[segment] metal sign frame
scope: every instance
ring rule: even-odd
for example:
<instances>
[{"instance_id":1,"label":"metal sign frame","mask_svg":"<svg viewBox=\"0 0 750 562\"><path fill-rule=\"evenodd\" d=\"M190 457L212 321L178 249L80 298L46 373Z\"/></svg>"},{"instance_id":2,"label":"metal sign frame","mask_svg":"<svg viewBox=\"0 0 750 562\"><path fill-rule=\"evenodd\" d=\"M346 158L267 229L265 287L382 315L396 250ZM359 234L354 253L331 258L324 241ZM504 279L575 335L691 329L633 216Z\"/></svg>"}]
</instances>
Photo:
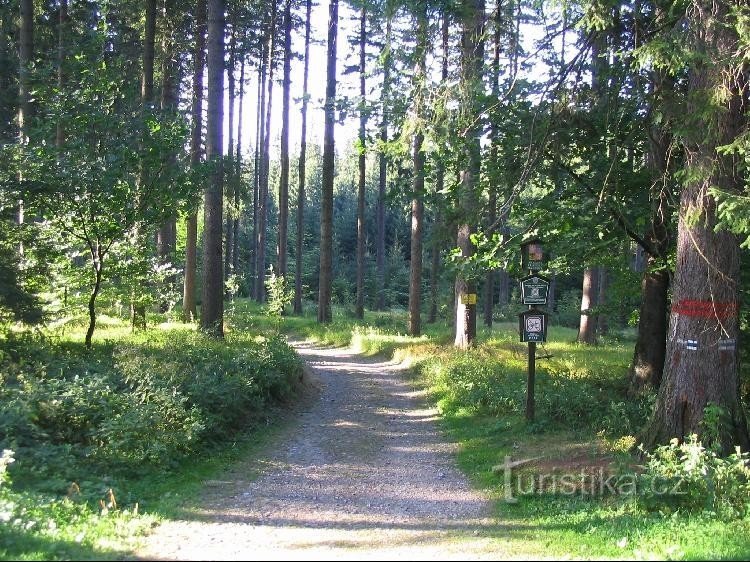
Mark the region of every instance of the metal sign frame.
<instances>
[{"instance_id":1,"label":"metal sign frame","mask_svg":"<svg viewBox=\"0 0 750 562\"><path fill-rule=\"evenodd\" d=\"M538 309L531 309L519 313L519 333L520 341L533 343L542 342L546 342L547 338L548 314Z\"/></svg>"},{"instance_id":2,"label":"metal sign frame","mask_svg":"<svg viewBox=\"0 0 750 562\"><path fill-rule=\"evenodd\" d=\"M550 279L541 275L532 274L522 278L519 282L519 286L521 295L522 303L526 305L546 305L548 301L550 285L551 283ZM529 286L531 280L537 280L542 283L533 283L536 285L541 285L545 288L543 297L533 297L527 298L524 289L525 284Z\"/></svg>"}]
</instances>

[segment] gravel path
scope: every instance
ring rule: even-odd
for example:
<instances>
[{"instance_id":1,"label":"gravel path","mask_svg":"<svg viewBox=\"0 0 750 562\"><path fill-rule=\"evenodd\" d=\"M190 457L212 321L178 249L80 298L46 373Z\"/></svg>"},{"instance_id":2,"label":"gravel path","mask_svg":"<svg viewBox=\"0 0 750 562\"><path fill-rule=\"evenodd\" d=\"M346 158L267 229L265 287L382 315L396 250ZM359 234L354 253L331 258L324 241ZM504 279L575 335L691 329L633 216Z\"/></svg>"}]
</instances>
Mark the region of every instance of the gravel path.
<instances>
[{"instance_id":1,"label":"gravel path","mask_svg":"<svg viewBox=\"0 0 750 562\"><path fill-rule=\"evenodd\" d=\"M483 531L495 527L490 517L490 503L472 489L454 463L454 449L436 425L436 412L426 406L395 365L364 358L342 349L322 349L303 344L294 345L311 368L307 374L320 389L318 398L310 401L286 434L261 458L248 460L234 468L223 480L207 482L199 508L183 520L166 522L155 530L138 557L167 560L216 559L268 560L277 559L435 559L498 558L504 555ZM248 475L260 471L257 478Z\"/></svg>"}]
</instances>

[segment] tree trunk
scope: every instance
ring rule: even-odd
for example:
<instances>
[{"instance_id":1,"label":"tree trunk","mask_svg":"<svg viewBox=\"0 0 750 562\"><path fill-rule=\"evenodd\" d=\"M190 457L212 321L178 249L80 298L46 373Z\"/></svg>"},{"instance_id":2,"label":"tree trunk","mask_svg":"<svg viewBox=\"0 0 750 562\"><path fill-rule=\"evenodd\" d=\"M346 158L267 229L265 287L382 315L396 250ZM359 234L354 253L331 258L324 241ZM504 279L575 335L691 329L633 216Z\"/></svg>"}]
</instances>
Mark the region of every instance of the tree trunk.
<instances>
[{"instance_id":1,"label":"tree trunk","mask_svg":"<svg viewBox=\"0 0 750 562\"><path fill-rule=\"evenodd\" d=\"M58 78L57 83L58 91L62 93L65 87L65 65L67 50L67 36L69 32L68 25L68 0L60 0L58 19ZM64 127L62 121L58 121L56 131L56 148L61 149L63 145L65 137Z\"/></svg>"},{"instance_id":2,"label":"tree trunk","mask_svg":"<svg viewBox=\"0 0 750 562\"><path fill-rule=\"evenodd\" d=\"M278 275L286 277L287 273L288 231L289 199L289 119L290 103L291 43L292 25L291 0L285 0L284 11L284 51L282 105L281 160L279 198L278 249Z\"/></svg>"},{"instance_id":3,"label":"tree trunk","mask_svg":"<svg viewBox=\"0 0 750 562\"><path fill-rule=\"evenodd\" d=\"M265 302L265 290L266 256L268 217L269 180L270 166L270 143L273 90L273 85L274 68L273 59L275 47L275 24L277 17L277 0L271 0L272 7L268 30L268 36L266 56L267 60L267 101L265 109L264 126L261 153L261 169L259 189L258 220L257 250L256 263L256 298L259 303Z\"/></svg>"},{"instance_id":4,"label":"tree trunk","mask_svg":"<svg viewBox=\"0 0 750 562\"><path fill-rule=\"evenodd\" d=\"M386 220L385 216L388 158L384 149L379 156L379 181L377 207L376 211L377 229L376 252L376 277L377 287L376 310L384 310L385 306L385 248ZM386 32L382 55L383 67L383 78L381 98L382 114L380 129L380 139L384 147L388 140L388 135L390 104L390 79L392 24L392 16L389 2L386 2Z\"/></svg>"},{"instance_id":5,"label":"tree trunk","mask_svg":"<svg viewBox=\"0 0 750 562\"><path fill-rule=\"evenodd\" d=\"M162 87L160 105L161 113L172 117L176 115L178 109L180 77L180 69L175 37L176 30L173 21L176 9L174 0L164 0L162 15L163 27L162 47L163 57L161 70L162 74ZM171 264L175 262L176 242L176 216L172 215L157 231L157 257L162 264ZM169 182L177 169L177 155L174 151L164 156L163 174ZM176 280L174 276L170 276L164 281L169 285L170 289L174 288ZM161 312L166 312L169 307L169 302L160 302L159 307ZM164 185L163 189L169 189L168 185Z\"/></svg>"},{"instance_id":6,"label":"tree trunk","mask_svg":"<svg viewBox=\"0 0 750 562\"><path fill-rule=\"evenodd\" d=\"M30 69L33 60L34 38L34 13L32 0L19 0L20 18L19 43L19 70L18 83L19 87L18 114L19 138L20 143L24 145L28 143L32 109L31 93L32 89ZM23 199L19 198L17 210L17 224L23 224L25 220L25 205ZM18 246L20 255L24 256L24 245L21 241ZM23 172L18 173L19 186L23 181Z\"/></svg>"},{"instance_id":7,"label":"tree trunk","mask_svg":"<svg viewBox=\"0 0 750 562\"><path fill-rule=\"evenodd\" d=\"M239 274L239 239L240 219L239 214L241 193L242 177L242 140L244 99L245 69L246 62L244 52L240 66L239 105L238 112L236 146L236 151L234 163L233 183L234 205L235 214L233 221L233 234L232 238L233 242L232 255L232 270L235 274Z\"/></svg>"},{"instance_id":8,"label":"tree trunk","mask_svg":"<svg viewBox=\"0 0 750 562\"><path fill-rule=\"evenodd\" d=\"M262 43L258 67L258 83L256 113L256 132L254 162L253 193L253 224L250 263L250 291L253 298L258 300L257 289L257 272L258 238L259 232L258 223L259 211L260 179L262 164L262 151L261 147L263 137L262 132L264 128L265 116L264 110L265 104L266 63L265 50L265 42Z\"/></svg>"},{"instance_id":9,"label":"tree trunk","mask_svg":"<svg viewBox=\"0 0 750 562\"><path fill-rule=\"evenodd\" d=\"M676 437L681 440L693 433L705 436L707 429L702 424L706 407L712 405L722 409L719 444L724 452L729 452L736 444L747 450L750 443L745 416L739 397L739 362L740 250L738 237L725 230L716 228L717 216L716 202L708 190L715 188L734 194L740 193L743 186L740 157L719 152L718 147L730 145L745 128L746 120L743 95L747 87L747 76L731 65L738 39L735 28L728 24L730 7L728 2L710 2L703 0L688 11L688 27L696 52L701 54L689 71L686 151L689 174L680 198L676 264L664 376L653 416L643 436L648 448ZM714 94L717 90L724 93L718 102Z\"/></svg>"},{"instance_id":10,"label":"tree trunk","mask_svg":"<svg viewBox=\"0 0 750 562\"><path fill-rule=\"evenodd\" d=\"M89 323L85 337L85 347L89 350L92 346L92 339L96 324L97 315L96 314L96 300L101 288L102 278L102 256L98 255L98 251L92 251L92 266L95 278L94 286L90 295L88 303Z\"/></svg>"},{"instance_id":11,"label":"tree trunk","mask_svg":"<svg viewBox=\"0 0 750 562\"><path fill-rule=\"evenodd\" d=\"M557 278L556 274L553 270L550 275L550 283L548 293L548 298L547 309L550 314L555 313L557 306Z\"/></svg>"},{"instance_id":12,"label":"tree trunk","mask_svg":"<svg viewBox=\"0 0 750 562\"><path fill-rule=\"evenodd\" d=\"M489 163L490 169L490 179L488 189L488 224L493 226L497 218L498 190L501 173L499 144L501 141L499 128L495 117L491 122L491 142ZM496 5L493 34L492 85L492 94L493 100L500 100L500 72L501 38L503 30L503 2L499 0ZM491 329L493 324L493 319L495 292L495 282L496 274L495 270L489 270L485 276L484 297L484 320L485 326Z\"/></svg>"},{"instance_id":13,"label":"tree trunk","mask_svg":"<svg viewBox=\"0 0 750 562\"><path fill-rule=\"evenodd\" d=\"M162 113L171 116L176 113L179 95L179 67L174 36L176 32L172 20L175 16L175 0L164 0L162 11L163 30L162 43L162 65L161 69L162 81L160 107ZM157 256L161 263L172 263L174 259L174 253L176 249L176 217L171 217L157 230ZM174 152L165 156L164 167L164 173L168 179L177 166L177 156ZM166 304L161 303L162 312Z\"/></svg>"},{"instance_id":14,"label":"tree trunk","mask_svg":"<svg viewBox=\"0 0 750 562\"><path fill-rule=\"evenodd\" d=\"M668 294L670 283L670 272L667 260L671 244L671 227L673 208L671 201L671 188L669 164L673 136L665 129L665 124L660 122L652 125L649 137L649 157L648 164L652 171L652 206L650 226L645 236L650 251L647 255L644 248L637 246L636 257L646 256L646 265L641 284L641 301L637 339L630 371L630 393L637 393L648 387L656 389L660 386L665 362L668 315ZM653 85L653 99L663 101L665 95L670 95L674 84L663 71L655 70Z\"/></svg>"},{"instance_id":15,"label":"tree trunk","mask_svg":"<svg viewBox=\"0 0 750 562\"><path fill-rule=\"evenodd\" d=\"M334 119L336 88L336 53L338 22L338 0L330 0L328 38L327 65L327 79L325 109L325 119L322 173L321 218L320 262L318 314L317 318L319 323L327 323L332 320L331 307L333 232L333 195L335 147L334 142Z\"/></svg>"},{"instance_id":16,"label":"tree trunk","mask_svg":"<svg viewBox=\"0 0 750 562\"><path fill-rule=\"evenodd\" d=\"M413 139L413 191L411 227L410 276L409 288L408 333L412 336L417 336L421 334L421 299L422 277L422 238L424 207L425 157L423 150L424 133L421 122L423 118L426 74L427 34L427 7L425 3L420 1L414 7L417 19L417 33L416 60L414 77L415 87L413 99L413 108L414 116L417 127Z\"/></svg>"},{"instance_id":17,"label":"tree trunk","mask_svg":"<svg viewBox=\"0 0 750 562\"><path fill-rule=\"evenodd\" d=\"M607 299L607 294L609 283L609 273L606 267L598 267L598 285L597 289L596 302L598 309L596 316L596 330L597 336L607 335L609 329L609 325L606 311L602 307L606 307Z\"/></svg>"},{"instance_id":18,"label":"tree trunk","mask_svg":"<svg viewBox=\"0 0 750 562\"><path fill-rule=\"evenodd\" d=\"M141 110L144 120L148 110L153 110L154 98L154 67L157 6L155 0L145 0L145 19L143 53L143 63L141 89ZM131 297L131 320L133 328L139 327L144 330L146 326L146 313L145 306L137 302L136 289L134 288ZM138 181L139 188L147 182L147 178L151 171L146 169L145 162L141 162ZM133 238L138 241L144 233L136 231ZM136 193L136 197L141 196Z\"/></svg>"},{"instance_id":19,"label":"tree trunk","mask_svg":"<svg viewBox=\"0 0 750 562\"><path fill-rule=\"evenodd\" d=\"M637 339L630 374L630 393L637 393L648 387L656 389L660 386L664 367L668 318L667 313L668 292L670 283L669 271L663 268L653 270L649 269L643 276L641 286L641 300ZM660 266L661 259L648 256L649 268Z\"/></svg>"},{"instance_id":20,"label":"tree trunk","mask_svg":"<svg viewBox=\"0 0 750 562\"><path fill-rule=\"evenodd\" d=\"M296 248L294 313L302 316L302 255L304 247L304 217L306 177L306 143L307 121L308 91L309 51L310 40L312 0L306 0L305 38L303 85L301 140L299 162L299 180L297 214L297 233Z\"/></svg>"},{"instance_id":21,"label":"tree trunk","mask_svg":"<svg viewBox=\"0 0 750 562\"><path fill-rule=\"evenodd\" d=\"M224 0L208 0L208 105L206 135L206 151L207 161L213 164L204 196L204 257L202 299L201 330L219 337L223 337L223 302L222 245L223 181L224 180L222 155L223 147L223 121L224 73L225 69L224 52L225 4Z\"/></svg>"},{"instance_id":22,"label":"tree trunk","mask_svg":"<svg viewBox=\"0 0 750 562\"><path fill-rule=\"evenodd\" d=\"M234 185L234 165L232 161L234 156L234 132L236 81L235 77L237 32L237 6L233 4L230 8L232 14L231 29L229 44L229 52L226 69L228 92L227 100L228 104L227 153L225 159L225 202L226 212L224 230L225 241L224 264L223 272L226 283L232 273L232 266L233 262L232 249L234 245L233 236L234 232L233 228L234 208L232 210ZM229 299L228 287L225 283L225 298Z\"/></svg>"},{"instance_id":23,"label":"tree trunk","mask_svg":"<svg viewBox=\"0 0 750 562\"><path fill-rule=\"evenodd\" d=\"M464 146L466 168L462 171L458 197L459 210L459 220L457 243L462 258L468 259L475 253L471 237L475 230L475 218L479 209L478 196L481 162L480 138L482 129L481 116L482 78L482 69L484 57L484 17L485 5L484 0L463 0L462 7L461 95L464 101L463 123L466 131ZM476 344L476 287L474 279L458 273L455 286L456 308L455 346L464 350Z\"/></svg>"},{"instance_id":24,"label":"tree trunk","mask_svg":"<svg viewBox=\"0 0 750 562\"><path fill-rule=\"evenodd\" d=\"M596 344L596 318L592 313L592 309L596 304L596 300L598 292L598 268L594 267L588 267L584 270L582 287L581 312L577 342L591 346Z\"/></svg>"},{"instance_id":25,"label":"tree trunk","mask_svg":"<svg viewBox=\"0 0 750 562\"><path fill-rule=\"evenodd\" d=\"M366 66L366 6L363 2L360 13L360 65L359 69L360 79L360 100L359 115L360 119L359 136L358 179L357 202L357 245L356 260L357 264L356 277L356 295L355 316L360 319L364 318L364 288L365 266L365 197L366 175L366 126L367 122L366 105L366 82L365 78Z\"/></svg>"},{"instance_id":26,"label":"tree trunk","mask_svg":"<svg viewBox=\"0 0 750 562\"><path fill-rule=\"evenodd\" d=\"M438 308L439 272L441 260L440 255L443 238L441 230L443 215L440 211L440 206L442 202L442 192L444 188L445 166L443 159L439 156L436 163L436 185L435 189L436 205L435 216L431 236L430 296L430 303L427 323L436 323ZM441 76L442 84L446 84L448 77L449 21L448 9L443 9L441 30L442 46L442 71Z\"/></svg>"},{"instance_id":27,"label":"tree trunk","mask_svg":"<svg viewBox=\"0 0 750 562\"><path fill-rule=\"evenodd\" d=\"M19 132L23 143L27 142L32 109L31 96L31 85L30 66L33 59L34 37L34 13L32 0L19 0L20 18L19 43L19 95L18 118ZM19 216L19 223L23 223L23 211Z\"/></svg>"},{"instance_id":28,"label":"tree trunk","mask_svg":"<svg viewBox=\"0 0 750 562\"><path fill-rule=\"evenodd\" d=\"M194 71L192 87L192 106L191 113L192 119L190 153L190 165L193 170L197 170L200 163L201 155L203 95L203 81L205 62L206 27L207 9L206 0L197 0L196 13L194 62ZM197 212L191 212L187 220L186 247L186 257L183 292L183 321L190 322L197 320L196 294L197 254Z\"/></svg>"}]
</instances>

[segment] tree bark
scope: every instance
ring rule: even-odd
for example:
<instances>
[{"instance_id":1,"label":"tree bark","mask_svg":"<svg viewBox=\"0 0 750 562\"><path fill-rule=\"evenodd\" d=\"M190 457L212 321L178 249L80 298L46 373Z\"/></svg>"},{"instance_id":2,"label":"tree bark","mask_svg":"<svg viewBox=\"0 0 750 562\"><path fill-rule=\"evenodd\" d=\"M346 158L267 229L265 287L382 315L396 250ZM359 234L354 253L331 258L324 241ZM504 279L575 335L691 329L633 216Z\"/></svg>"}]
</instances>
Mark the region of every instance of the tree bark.
<instances>
[{"instance_id":1,"label":"tree bark","mask_svg":"<svg viewBox=\"0 0 750 562\"><path fill-rule=\"evenodd\" d=\"M670 199L672 189L669 170L669 152L673 139L663 123L654 123L649 134L649 155L648 164L652 171L651 199L652 203L650 226L645 235L645 239L651 251L646 257L646 265L641 284L641 301L637 339L630 371L630 392L636 394L647 388L658 388L661 384L666 354L666 342L668 318L668 294L670 283L670 271L667 260L672 241L670 236L673 208ZM655 103L663 102L665 96L671 93L673 84L664 71L654 71L653 92ZM638 245L636 257L643 255L646 250Z\"/></svg>"},{"instance_id":2,"label":"tree bark","mask_svg":"<svg viewBox=\"0 0 750 562\"><path fill-rule=\"evenodd\" d=\"M740 250L738 236L717 227L717 205L709 190L715 188L734 194L741 193L743 175L738 156L725 154L716 149L734 141L745 129L747 121L743 98L747 88L747 75L731 64L738 40L736 28L729 24L730 2L703 0L694 4L687 12L688 34L700 58L696 57L689 74L685 145L689 174L682 191L680 202L675 275L667 345L665 369L653 416L642 437L648 448L676 437L681 440L694 433L705 436L706 430L702 423L706 406L712 405L722 409L719 444L724 452L729 452L736 444L746 451L750 443L745 416L739 397L739 314ZM716 90L723 93L719 101L715 96Z\"/></svg>"},{"instance_id":3,"label":"tree bark","mask_svg":"<svg viewBox=\"0 0 750 562\"><path fill-rule=\"evenodd\" d=\"M419 0L415 5L417 24L417 33L416 60L414 77L415 89L413 100L413 107L414 119L417 124L413 139L413 172L414 170L411 228L410 271L408 317L408 333L412 336L417 336L421 334L421 299L422 277L422 238L424 207L425 157L423 150L424 133L422 124L426 74L426 60L428 35L427 26L427 7L424 0Z\"/></svg>"},{"instance_id":4,"label":"tree bark","mask_svg":"<svg viewBox=\"0 0 750 562\"><path fill-rule=\"evenodd\" d=\"M59 92L63 93L65 86L66 79L65 68L65 64L67 52L67 47L68 24L69 20L68 13L68 0L60 0L58 19L58 74L57 85ZM57 122L56 137L56 148L61 149L63 145L65 137L65 132L62 120Z\"/></svg>"},{"instance_id":5,"label":"tree bark","mask_svg":"<svg viewBox=\"0 0 750 562\"><path fill-rule=\"evenodd\" d=\"M598 311L596 315L596 330L597 336L601 336L607 334L609 329L608 317L606 311L601 308L606 307L607 299L607 295L609 284L609 273L606 267L598 267L598 284L596 298L596 304L598 308Z\"/></svg>"},{"instance_id":6,"label":"tree bark","mask_svg":"<svg viewBox=\"0 0 750 562\"><path fill-rule=\"evenodd\" d=\"M258 226L260 186L260 179L262 164L262 144L265 115L264 111L265 101L266 68L265 41L261 42L257 77L258 83L256 113L256 132L254 162L253 193L253 224L250 263L250 286L251 296L258 301L257 288L257 270L258 240L259 230Z\"/></svg>"},{"instance_id":7,"label":"tree bark","mask_svg":"<svg viewBox=\"0 0 750 562\"><path fill-rule=\"evenodd\" d=\"M500 157L500 132L496 118L491 120L491 142L489 164L491 168L488 190L488 224L493 225L497 219L498 189L501 174ZM503 7L502 0L498 0L495 11L493 35L492 84L492 94L493 100L499 100L500 94L500 72L501 38L503 30ZM484 297L484 325L491 329L493 324L493 318L495 294L495 286L496 270L489 270L485 276Z\"/></svg>"},{"instance_id":8,"label":"tree bark","mask_svg":"<svg viewBox=\"0 0 750 562\"><path fill-rule=\"evenodd\" d=\"M580 323L577 341L582 344L591 345L596 345L596 319L592 312L592 308L596 305L596 300L598 292L598 268L592 267L587 267L584 271L583 276Z\"/></svg>"},{"instance_id":9,"label":"tree bark","mask_svg":"<svg viewBox=\"0 0 750 562\"><path fill-rule=\"evenodd\" d=\"M91 292L88 303L89 323L85 337L85 347L89 350L92 346L92 339L96 324L97 317L96 312L96 300L100 291L102 282L103 262L103 257L98 248L91 249L92 261L92 266L94 273L94 285Z\"/></svg>"},{"instance_id":10,"label":"tree bark","mask_svg":"<svg viewBox=\"0 0 750 562\"><path fill-rule=\"evenodd\" d=\"M239 274L239 239L240 219L239 214L241 193L242 177L242 141L244 98L245 75L246 59L245 53L243 51L240 67L239 98L236 144L236 151L234 163L235 168L233 176L233 188L235 216L233 220L233 230L232 269L235 274Z\"/></svg>"},{"instance_id":11,"label":"tree bark","mask_svg":"<svg viewBox=\"0 0 750 562\"><path fill-rule=\"evenodd\" d=\"M466 137L464 147L466 166L462 171L458 197L459 210L459 220L457 242L462 258L469 258L475 253L471 237L475 230L475 219L478 209L478 194L481 163L481 153L480 140L482 125L481 121L482 71L484 56L484 27L485 5L484 0L464 0L461 7L462 15L461 93L464 103L463 123L466 131ZM455 282L456 309L455 346L462 349L466 349L475 345L476 335L476 284L474 279L459 272Z\"/></svg>"},{"instance_id":12,"label":"tree bark","mask_svg":"<svg viewBox=\"0 0 750 562\"><path fill-rule=\"evenodd\" d=\"M18 118L19 131L22 143L27 142L32 109L31 96L31 85L30 66L33 59L34 37L34 13L32 0L19 0L20 18L19 41L19 95ZM23 222L23 213L21 209L19 224Z\"/></svg>"},{"instance_id":13,"label":"tree bark","mask_svg":"<svg viewBox=\"0 0 750 562\"><path fill-rule=\"evenodd\" d=\"M222 267L222 239L223 185L224 176L222 155L223 149L223 108L225 63L224 52L225 4L224 0L208 0L208 106L206 136L206 151L207 161L211 163L211 171L204 197L204 254L201 329L206 332L219 337L223 337L223 297L224 293Z\"/></svg>"},{"instance_id":14,"label":"tree bark","mask_svg":"<svg viewBox=\"0 0 750 562\"><path fill-rule=\"evenodd\" d=\"M306 172L307 117L308 97L309 51L311 26L311 18L312 0L306 0L305 38L303 85L301 139L299 161L299 179L297 213L297 227L295 279L294 313L299 315L303 314L302 301L302 255L304 247L304 219Z\"/></svg>"},{"instance_id":15,"label":"tree bark","mask_svg":"<svg viewBox=\"0 0 750 562\"><path fill-rule=\"evenodd\" d=\"M258 222L256 267L256 298L259 303L265 302L266 289L265 285L268 214L269 181L270 163L270 141L273 98L273 89L275 37L275 25L277 17L278 0L271 0L272 9L269 23L266 55L267 61L267 95L265 109L264 126L261 153L261 169L259 189Z\"/></svg>"},{"instance_id":16,"label":"tree bark","mask_svg":"<svg viewBox=\"0 0 750 562\"><path fill-rule=\"evenodd\" d=\"M436 205L435 216L431 236L430 296L430 302L427 323L433 323L437 321L438 305L438 296L441 258L440 254L443 241L443 233L441 232L443 216L440 209L442 202L442 191L444 190L445 166L443 159L439 156L436 163L436 178L435 189ZM449 24L450 20L448 10L444 8L442 15L441 35L442 43L442 65L441 80L443 85L447 84L448 74Z\"/></svg>"},{"instance_id":17,"label":"tree bark","mask_svg":"<svg viewBox=\"0 0 750 562\"><path fill-rule=\"evenodd\" d=\"M232 161L234 156L234 132L236 81L235 77L237 32L237 6L235 2L229 8L232 15L231 32L229 43L229 51L226 69L228 92L227 100L228 104L227 151L224 164L225 170L225 205L226 211L224 231L225 240L224 265L223 274L226 283L232 273L233 256L232 251L234 244L233 237L234 231L233 227L234 209L232 210L234 181L234 165ZM225 283L225 298L229 299L229 294Z\"/></svg>"},{"instance_id":18,"label":"tree bark","mask_svg":"<svg viewBox=\"0 0 750 562\"><path fill-rule=\"evenodd\" d=\"M154 99L154 65L157 7L156 0L145 0L145 21L143 51L143 63L141 87L141 116L145 118L146 112L153 109ZM137 289L133 289L131 296L131 317L132 327L146 328L146 314L145 305L137 303L136 293ZM142 161L140 166L138 182L139 188L147 182L147 176L151 171L146 169L145 163ZM133 236L137 240L144 234L136 231ZM136 193L136 197L141 196Z\"/></svg>"},{"instance_id":19,"label":"tree bark","mask_svg":"<svg viewBox=\"0 0 750 562\"><path fill-rule=\"evenodd\" d=\"M163 26L162 49L163 56L161 74L162 72L162 87L160 105L161 112L171 117L175 115L178 108L180 79L175 40L174 34L176 33L172 20L176 9L174 0L164 0L162 15ZM172 216L157 230L157 256L162 264L174 262L176 247L176 217ZM172 152L164 156L164 174L168 180L177 168L177 154ZM165 313L168 303L159 303L161 311ZM166 281L171 285L175 282L173 277ZM169 189L168 185L164 185L164 189Z\"/></svg>"},{"instance_id":20,"label":"tree bark","mask_svg":"<svg viewBox=\"0 0 750 562\"><path fill-rule=\"evenodd\" d=\"M338 24L338 0L330 0L329 15L327 65L327 81L325 107L325 118L322 178L320 260L318 314L317 318L319 323L328 323L332 320L331 307L333 232L333 192L335 155L334 134L334 119L336 88L336 52Z\"/></svg>"},{"instance_id":21,"label":"tree bark","mask_svg":"<svg viewBox=\"0 0 750 562\"><path fill-rule=\"evenodd\" d=\"M376 309L380 311L385 309L385 270L386 200L388 157L383 147L379 160L379 182L376 214L377 226L376 255L376 278L377 288ZM383 78L381 98L382 114L380 129L380 140L384 148L388 141L388 135L390 104L390 87L392 24L392 18L390 2L386 1L386 32L382 55L383 65Z\"/></svg>"},{"instance_id":22,"label":"tree bark","mask_svg":"<svg viewBox=\"0 0 750 562\"><path fill-rule=\"evenodd\" d=\"M279 196L279 211L277 260L278 275L286 277L287 273L288 231L289 199L289 126L291 67L291 39L292 29L291 0L285 0L284 11L284 49L283 72L282 112L281 151L280 157L281 161Z\"/></svg>"},{"instance_id":23,"label":"tree bark","mask_svg":"<svg viewBox=\"0 0 750 562\"><path fill-rule=\"evenodd\" d=\"M194 63L194 69L192 91L190 162L191 167L195 172L200 164L202 139L203 81L205 62L207 11L206 0L197 0L196 13ZM187 220L186 247L186 257L183 294L183 321L190 322L197 320L196 294L197 254L197 212L192 210Z\"/></svg>"},{"instance_id":24,"label":"tree bark","mask_svg":"<svg viewBox=\"0 0 750 562\"><path fill-rule=\"evenodd\" d=\"M364 288L365 266L365 197L366 175L366 127L367 123L366 100L366 81L365 77L366 67L366 20L367 12L365 3L363 2L360 13L360 35L359 39L360 53L360 63L359 72L360 76L359 141L357 206L357 245L356 260L357 264L356 277L356 295L355 316L360 319L364 318Z\"/></svg>"}]
</instances>

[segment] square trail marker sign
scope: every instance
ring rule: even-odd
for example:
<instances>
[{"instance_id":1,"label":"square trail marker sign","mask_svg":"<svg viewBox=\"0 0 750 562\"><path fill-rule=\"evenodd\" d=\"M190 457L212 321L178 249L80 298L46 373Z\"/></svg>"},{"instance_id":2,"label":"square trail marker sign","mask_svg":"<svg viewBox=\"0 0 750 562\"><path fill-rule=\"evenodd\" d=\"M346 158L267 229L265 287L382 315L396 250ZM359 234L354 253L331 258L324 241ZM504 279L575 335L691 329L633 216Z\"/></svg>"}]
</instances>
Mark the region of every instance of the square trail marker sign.
<instances>
[{"instance_id":1,"label":"square trail marker sign","mask_svg":"<svg viewBox=\"0 0 750 562\"><path fill-rule=\"evenodd\" d=\"M519 314L519 334L521 342L545 342L547 333L547 313L534 309L530 309Z\"/></svg>"}]
</instances>

